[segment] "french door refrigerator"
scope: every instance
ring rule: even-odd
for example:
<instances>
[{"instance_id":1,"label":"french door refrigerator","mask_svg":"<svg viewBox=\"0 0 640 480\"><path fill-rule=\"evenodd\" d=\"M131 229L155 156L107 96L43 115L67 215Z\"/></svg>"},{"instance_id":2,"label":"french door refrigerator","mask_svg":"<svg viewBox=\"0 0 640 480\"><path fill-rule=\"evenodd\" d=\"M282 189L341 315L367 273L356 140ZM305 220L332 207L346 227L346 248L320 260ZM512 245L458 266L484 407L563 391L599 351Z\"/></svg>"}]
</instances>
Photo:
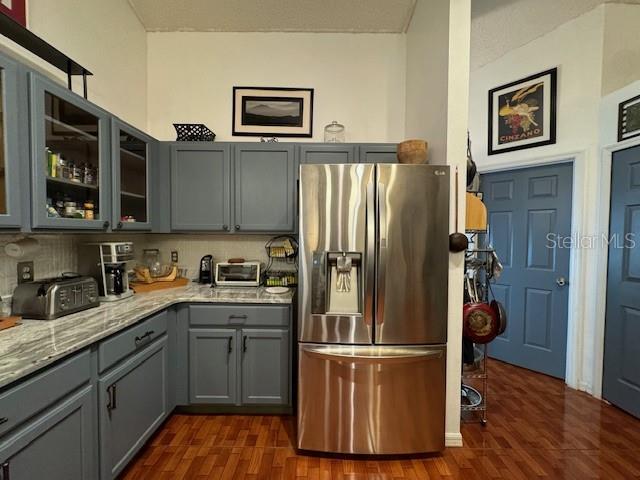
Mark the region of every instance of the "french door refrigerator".
<instances>
[{"instance_id":1,"label":"french door refrigerator","mask_svg":"<svg viewBox=\"0 0 640 480\"><path fill-rule=\"evenodd\" d=\"M337 164L333 165L301 165L300 170L300 287L298 309L298 383L297 446L304 450L356 454L398 454L437 451L444 449L445 387L445 367L447 327L448 237L449 213L449 168L444 166L408 165Z\"/></svg>"}]
</instances>

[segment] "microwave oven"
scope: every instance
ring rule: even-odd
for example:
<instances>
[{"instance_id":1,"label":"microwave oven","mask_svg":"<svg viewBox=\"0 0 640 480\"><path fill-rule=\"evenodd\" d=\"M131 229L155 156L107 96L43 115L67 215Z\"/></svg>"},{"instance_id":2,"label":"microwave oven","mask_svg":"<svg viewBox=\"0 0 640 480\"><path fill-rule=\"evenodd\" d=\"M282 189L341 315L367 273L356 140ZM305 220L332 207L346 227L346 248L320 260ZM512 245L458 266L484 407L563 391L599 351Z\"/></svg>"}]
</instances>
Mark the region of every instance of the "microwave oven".
<instances>
[{"instance_id":1,"label":"microwave oven","mask_svg":"<svg viewBox=\"0 0 640 480\"><path fill-rule=\"evenodd\" d=\"M256 287L260 285L261 281L261 266L260 262L249 262L235 263L222 262L216 263L215 270L215 284L222 286L251 286Z\"/></svg>"}]
</instances>

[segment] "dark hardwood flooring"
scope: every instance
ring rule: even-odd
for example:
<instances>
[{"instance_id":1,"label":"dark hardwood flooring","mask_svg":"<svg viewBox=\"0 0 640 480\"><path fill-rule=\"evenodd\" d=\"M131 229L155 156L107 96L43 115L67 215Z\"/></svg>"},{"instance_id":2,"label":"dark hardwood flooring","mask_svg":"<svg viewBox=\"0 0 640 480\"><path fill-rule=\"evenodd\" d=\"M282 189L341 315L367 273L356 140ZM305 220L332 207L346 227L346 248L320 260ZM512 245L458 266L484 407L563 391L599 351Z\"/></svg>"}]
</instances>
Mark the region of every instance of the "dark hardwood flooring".
<instances>
[{"instance_id":1,"label":"dark hardwood flooring","mask_svg":"<svg viewBox=\"0 0 640 480\"><path fill-rule=\"evenodd\" d=\"M157 479L350 479L392 480L409 479L607 479L640 479L640 421L612 406L566 387L561 381L496 361L491 361L488 425L465 423L462 427L464 448L446 448L443 454L383 460L342 457L297 455L294 447L294 418L286 416L192 415L173 414L121 476L127 480Z\"/></svg>"}]
</instances>

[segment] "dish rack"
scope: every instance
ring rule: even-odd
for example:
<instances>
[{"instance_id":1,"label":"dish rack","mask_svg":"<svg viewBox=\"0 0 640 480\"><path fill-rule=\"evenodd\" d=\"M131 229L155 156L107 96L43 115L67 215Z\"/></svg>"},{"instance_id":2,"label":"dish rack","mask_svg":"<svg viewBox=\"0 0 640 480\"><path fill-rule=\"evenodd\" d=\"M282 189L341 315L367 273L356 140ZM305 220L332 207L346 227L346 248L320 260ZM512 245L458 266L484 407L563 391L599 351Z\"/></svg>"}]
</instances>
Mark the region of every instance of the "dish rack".
<instances>
[{"instance_id":1,"label":"dish rack","mask_svg":"<svg viewBox=\"0 0 640 480\"><path fill-rule=\"evenodd\" d=\"M294 236L286 235L282 235L271 238L266 244L265 249L269 260L263 275L263 282L266 287L274 286L293 287L297 286L298 280L298 265L297 261L298 255L298 243ZM288 266L292 266L289 268L284 268Z\"/></svg>"},{"instance_id":2,"label":"dish rack","mask_svg":"<svg viewBox=\"0 0 640 480\"><path fill-rule=\"evenodd\" d=\"M489 378L487 366L488 352L488 344L478 344L470 343L473 350L473 363L465 363L463 358L461 380L461 416L463 421L469 421L478 420L483 427L487 424L488 382ZM474 282L479 302L489 302L490 282L491 277L490 266L494 248L479 248L478 243L478 232L471 235L468 249L465 255L465 277L471 268L477 271ZM463 340L463 350L469 347L468 340Z\"/></svg>"}]
</instances>

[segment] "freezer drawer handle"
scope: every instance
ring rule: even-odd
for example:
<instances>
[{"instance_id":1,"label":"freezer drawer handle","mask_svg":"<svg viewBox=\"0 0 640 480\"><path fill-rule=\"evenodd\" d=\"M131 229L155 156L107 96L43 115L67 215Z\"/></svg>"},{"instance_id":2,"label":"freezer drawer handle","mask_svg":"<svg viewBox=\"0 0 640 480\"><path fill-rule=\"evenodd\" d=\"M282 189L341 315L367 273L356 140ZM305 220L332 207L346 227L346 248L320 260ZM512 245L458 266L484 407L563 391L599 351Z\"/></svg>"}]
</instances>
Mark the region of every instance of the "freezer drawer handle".
<instances>
[{"instance_id":1,"label":"freezer drawer handle","mask_svg":"<svg viewBox=\"0 0 640 480\"><path fill-rule=\"evenodd\" d=\"M318 349L310 348L303 351L319 357L336 361L348 361L354 363L374 363L384 361L387 363L392 362L404 363L423 360L427 357L432 359L441 358L443 354L443 350L418 350L410 353L406 351L398 354L382 355L378 355L350 353L341 353L327 349Z\"/></svg>"}]
</instances>

